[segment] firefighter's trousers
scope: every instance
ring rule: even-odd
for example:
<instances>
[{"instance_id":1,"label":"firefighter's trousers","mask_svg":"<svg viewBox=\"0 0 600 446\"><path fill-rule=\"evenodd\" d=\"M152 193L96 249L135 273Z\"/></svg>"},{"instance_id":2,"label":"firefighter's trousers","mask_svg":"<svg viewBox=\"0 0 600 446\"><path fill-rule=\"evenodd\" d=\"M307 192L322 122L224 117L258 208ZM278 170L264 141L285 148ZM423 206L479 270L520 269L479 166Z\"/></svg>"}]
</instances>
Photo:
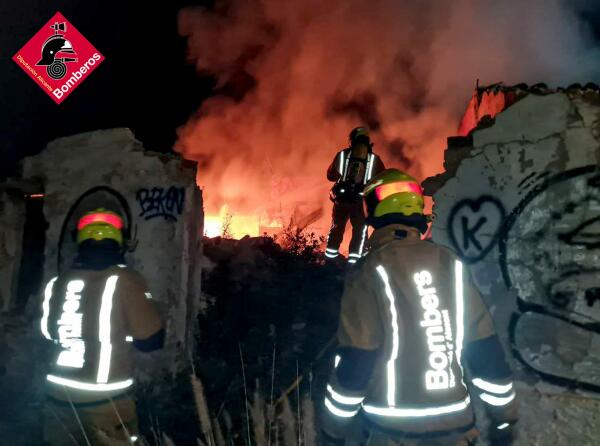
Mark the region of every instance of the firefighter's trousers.
<instances>
[{"instance_id":1,"label":"firefighter's trousers","mask_svg":"<svg viewBox=\"0 0 600 446\"><path fill-rule=\"evenodd\" d=\"M96 404L74 404L50 399L45 402L43 414L44 420L44 435L45 445L58 446L71 446L75 444L87 445L89 440L90 445L131 444L129 439L134 440L138 434L137 418L135 402L129 397L123 397Z\"/></svg>"},{"instance_id":2,"label":"firefighter's trousers","mask_svg":"<svg viewBox=\"0 0 600 446\"><path fill-rule=\"evenodd\" d=\"M362 202L360 201L354 203L334 203L332 214L332 225L328 237L326 253L329 253L328 257L332 257L336 255L342 242L346 225L349 219L352 226L352 236L349 247L349 260L360 258L363 253L364 246L367 236L367 227L363 211Z\"/></svg>"},{"instance_id":3,"label":"firefighter's trousers","mask_svg":"<svg viewBox=\"0 0 600 446\"><path fill-rule=\"evenodd\" d=\"M428 439L409 439L395 438L379 431L371 431L367 433L366 446L471 446L476 444L479 432L475 427L466 432L451 434L436 438Z\"/></svg>"}]
</instances>

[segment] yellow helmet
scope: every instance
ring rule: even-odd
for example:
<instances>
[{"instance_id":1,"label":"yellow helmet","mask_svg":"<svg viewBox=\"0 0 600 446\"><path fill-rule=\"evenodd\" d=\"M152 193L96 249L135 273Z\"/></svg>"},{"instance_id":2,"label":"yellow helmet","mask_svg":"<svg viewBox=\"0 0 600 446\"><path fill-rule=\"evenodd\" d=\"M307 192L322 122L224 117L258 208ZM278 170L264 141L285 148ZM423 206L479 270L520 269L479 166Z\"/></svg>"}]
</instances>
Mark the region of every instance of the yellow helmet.
<instances>
[{"instance_id":1,"label":"yellow helmet","mask_svg":"<svg viewBox=\"0 0 600 446\"><path fill-rule=\"evenodd\" d=\"M364 188L364 198L367 220L370 224L376 227L391 223L403 217L423 217L424 204L423 191L417 180L409 175L397 169L386 169L371 179Z\"/></svg>"},{"instance_id":2,"label":"yellow helmet","mask_svg":"<svg viewBox=\"0 0 600 446\"><path fill-rule=\"evenodd\" d=\"M123 244L123 233L122 235L123 222L122 218L116 213L102 208L100 208L93 211L86 213L79 221L77 225L77 243L80 244L87 240L94 240L98 241L107 240L115 240L121 247Z\"/></svg>"}]
</instances>

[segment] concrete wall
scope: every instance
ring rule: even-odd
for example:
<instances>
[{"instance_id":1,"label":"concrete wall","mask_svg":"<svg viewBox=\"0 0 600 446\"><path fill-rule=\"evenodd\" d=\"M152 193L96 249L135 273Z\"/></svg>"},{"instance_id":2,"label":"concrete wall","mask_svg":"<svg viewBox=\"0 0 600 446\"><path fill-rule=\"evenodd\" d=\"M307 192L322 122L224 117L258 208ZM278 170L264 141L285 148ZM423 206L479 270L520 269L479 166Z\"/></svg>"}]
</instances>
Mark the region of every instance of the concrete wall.
<instances>
[{"instance_id":1,"label":"concrete wall","mask_svg":"<svg viewBox=\"0 0 600 446\"><path fill-rule=\"evenodd\" d=\"M516 385L521 407L520 445L576 444L581 445L597 444L600 433L600 290L600 106L600 93L590 90L577 90L543 95L528 95L497 116L493 125L473 131L472 139L454 140L446 152L446 172L425 182L426 193L434 198L433 240L456 250L469 265L474 280L492 310L497 327L510 352L509 357L516 371Z\"/></svg>"},{"instance_id":2,"label":"concrete wall","mask_svg":"<svg viewBox=\"0 0 600 446\"><path fill-rule=\"evenodd\" d=\"M24 160L23 178L35 179L43 184L45 192L44 215L49 224L46 236L44 280L49 280L61 269L69 266L77 248L72 236L76 221L84 211L103 205L119 206L118 200L102 191L89 195L76 205L81 196L93 188L106 185L122 195L131 211L132 221L132 236L137 242L137 247L126 255L128 264L144 275L167 324L169 356L177 355L184 344L191 328L190 322L197 312L200 289L199 273L196 262L197 254L200 249L203 215L200 189L196 185L196 164L176 156L147 152L128 129L112 129L91 132L58 139L50 143L42 153ZM72 216L64 223L70 212Z\"/></svg>"},{"instance_id":3,"label":"concrete wall","mask_svg":"<svg viewBox=\"0 0 600 446\"><path fill-rule=\"evenodd\" d=\"M0 312L6 312L14 307L17 291L19 270L20 266L23 237L23 228L25 221L25 202L22 196L16 196L6 191L0 190L0 301Z\"/></svg>"}]
</instances>

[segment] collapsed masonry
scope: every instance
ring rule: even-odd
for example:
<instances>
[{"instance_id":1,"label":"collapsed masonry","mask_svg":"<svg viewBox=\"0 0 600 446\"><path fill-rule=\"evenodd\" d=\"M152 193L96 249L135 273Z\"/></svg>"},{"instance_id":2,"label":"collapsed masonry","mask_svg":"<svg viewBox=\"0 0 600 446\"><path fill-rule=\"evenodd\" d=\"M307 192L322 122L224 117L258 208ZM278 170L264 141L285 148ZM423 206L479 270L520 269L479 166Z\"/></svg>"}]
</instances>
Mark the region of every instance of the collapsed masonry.
<instances>
[{"instance_id":1,"label":"collapsed masonry","mask_svg":"<svg viewBox=\"0 0 600 446\"><path fill-rule=\"evenodd\" d=\"M550 91L541 86L534 89L494 87L477 90L461 125L462 137L449 138L445 158L445 172L424 182L426 194L433 196L435 220L432 232L433 240L457 251L470 266L474 281L490 305L498 329L505 341L516 372L516 386L521 402L520 445L575 444L595 445L600 433L600 227L600 93L595 85Z\"/></svg>"},{"instance_id":2,"label":"collapsed masonry","mask_svg":"<svg viewBox=\"0 0 600 446\"><path fill-rule=\"evenodd\" d=\"M126 256L128 264L145 276L167 323L168 346L182 346L191 335L190 326L199 305L199 279L197 259L201 241L202 213L201 193L196 184L196 163L182 159L178 156L147 152L128 129L114 129L90 132L54 140L41 154L25 159L22 177L38 182L43 188L43 213L48 226L45 235L44 283L59 272L70 266L76 254L75 232L77 220L87 211L99 207L114 209L124 215L129 234L129 251Z\"/></svg>"},{"instance_id":3,"label":"collapsed masonry","mask_svg":"<svg viewBox=\"0 0 600 446\"><path fill-rule=\"evenodd\" d=\"M175 370L188 361L187 349L193 337L193 326L200 304L200 256L203 215L201 193L196 184L196 163L185 160L176 155L147 152L127 128L95 131L58 139L50 143L41 154L24 159L21 178L0 184L0 278L2 285L0 293L0 355L4 361L0 368L0 393L15 406L38 400L42 381L41 375L39 319L40 313L40 291L48 280L70 265L76 253L75 232L76 222L84 212L100 207L116 210L122 214L130 234L126 259L128 264L146 277L151 292L167 325L166 347L163 351L136 357L142 383L148 376Z\"/></svg>"}]
</instances>

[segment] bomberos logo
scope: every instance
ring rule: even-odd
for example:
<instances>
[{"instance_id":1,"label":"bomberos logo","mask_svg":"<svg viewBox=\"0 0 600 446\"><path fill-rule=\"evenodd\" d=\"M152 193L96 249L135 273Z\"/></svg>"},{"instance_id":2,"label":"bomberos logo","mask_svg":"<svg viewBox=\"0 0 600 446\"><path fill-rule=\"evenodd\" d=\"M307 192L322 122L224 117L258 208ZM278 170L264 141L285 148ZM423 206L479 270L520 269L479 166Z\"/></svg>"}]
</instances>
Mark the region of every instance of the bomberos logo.
<instances>
[{"instance_id":1,"label":"bomberos logo","mask_svg":"<svg viewBox=\"0 0 600 446\"><path fill-rule=\"evenodd\" d=\"M56 103L61 103L104 59L101 53L92 46L62 14L58 13L12 58Z\"/></svg>"},{"instance_id":2,"label":"bomberos logo","mask_svg":"<svg viewBox=\"0 0 600 446\"><path fill-rule=\"evenodd\" d=\"M85 343L82 338L82 321L83 315L80 311L81 299L81 293L86 284L81 280L73 280L68 283L65 300L62 309L61 317L58 321L58 332L59 342L63 350L59 355L56 363L61 366L79 368L83 367L85 360Z\"/></svg>"},{"instance_id":3,"label":"bomberos logo","mask_svg":"<svg viewBox=\"0 0 600 446\"><path fill-rule=\"evenodd\" d=\"M451 368L454 354L453 334L448 309L441 308L441 303L433 282L434 278L429 271L424 270L413 275L420 299L420 303L423 311L423 315L420 325L424 330L428 351L428 366L424 376L425 385L427 390L440 390L454 388L456 381Z\"/></svg>"}]
</instances>

